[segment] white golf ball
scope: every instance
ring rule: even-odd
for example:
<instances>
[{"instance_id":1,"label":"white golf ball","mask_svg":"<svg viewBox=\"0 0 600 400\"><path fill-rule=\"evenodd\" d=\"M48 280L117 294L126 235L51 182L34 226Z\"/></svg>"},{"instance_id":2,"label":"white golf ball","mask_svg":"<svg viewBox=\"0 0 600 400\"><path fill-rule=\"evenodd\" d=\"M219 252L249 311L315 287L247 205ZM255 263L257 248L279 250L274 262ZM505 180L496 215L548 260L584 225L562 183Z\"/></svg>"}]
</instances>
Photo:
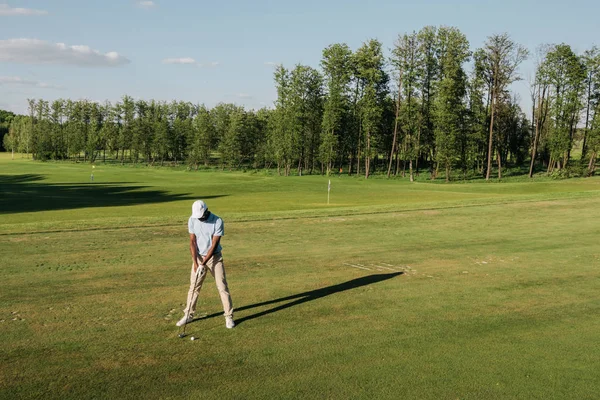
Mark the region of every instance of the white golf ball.
<instances>
[{"instance_id":1,"label":"white golf ball","mask_svg":"<svg viewBox=\"0 0 600 400\"><path fill-rule=\"evenodd\" d=\"M191 339L192 341L196 340L196 338L192 336Z\"/></svg>"}]
</instances>

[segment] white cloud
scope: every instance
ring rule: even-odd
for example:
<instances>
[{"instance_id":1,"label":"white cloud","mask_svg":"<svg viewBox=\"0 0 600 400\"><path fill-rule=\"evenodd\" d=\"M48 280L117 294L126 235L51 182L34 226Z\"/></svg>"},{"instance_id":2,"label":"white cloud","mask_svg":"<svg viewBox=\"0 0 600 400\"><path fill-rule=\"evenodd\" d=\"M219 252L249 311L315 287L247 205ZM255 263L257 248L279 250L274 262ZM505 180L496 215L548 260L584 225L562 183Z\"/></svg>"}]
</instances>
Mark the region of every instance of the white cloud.
<instances>
[{"instance_id":1,"label":"white cloud","mask_svg":"<svg viewBox=\"0 0 600 400\"><path fill-rule=\"evenodd\" d=\"M63 87L57 85L49 84L19 77L15 76L0 76L0 85L12 85L29 86L48 89L63 89Z\"/></svg>"},{"instance_id":2,"label":"white cloud","mask_svg":"<svg viewBox=\"0 0 600 400\"><path fill-rule=\"evenodd\" d=\"M219 65L221 63L217 62L201 63L190 57L184 57L182 58L167 58L162 60L163 65L164 64L169 64L188 65L192 65L200 67L215 67Z\"/></svg>"},{"instance_id":3,"label":"white cloud","mask_svg":"<svg viewBox=\"0 0 600 400\"><path fill-rule=\"evenodd\" d=\"M92 49L88 46L82 45L67 46L65 43L51 43L46 41L35 39L10 39L6 40L0 40L0 62L12 62L30 64L53 64L74 65L84 67L112 67L127 64L131 61L115 52L110 52L103 54L97 50Z\"/></svg>"},{"instance_id":4,"label":"white cloud","mask_svg":"<svg viewBox=\"0 0 600 400\"><path fill-rule=\"evenodd\" d=\"M144 8L152 8L156 6L156 2L155 4L154 1L145 1L139 0L141 1L137 1L137 5Z\"/></svg>"},{"instance_id":5,"label":"white cloud","mask_svg":"<svg viewBox=\"0 0 600 400\"><path fill-rule=\"evenodd\" d=\"M187 57L183 58L168 58L161 61L165 64L179 64L194 65L199 64L192 58Z\"/></svg>"},{"instance_id":6,"label":"white cloud","mask_svg":"<svg viewBox=\"0 0 600 400\"><path fill-rule=\"evenodd\" d=\"M272 61L268 61L264 63L267 66L276 67L281 65L281 63L271 62Z\"/></svg>"},{"instance_id":7,"label":"white cloud","mask_svg":"<svg viewBox=\"0 0 600 400\"><path fill-rule=\"evenodd\" d=\"M245 93L240 93L236 96L242 99L251 99L254 97L250 95Z\"/></svg>"},{"instance_id":8,"label":"white cloud","mask_svg":"<svg viewBox=\"0 0 600 400\"><path fill-rule=\"evenodd\" d=\"M11 7L7 4L0 4L0 16L24 16L45 15L49 13L43 10L29 9L23 8L15 8Z\"/></svg>"}]
</instances>

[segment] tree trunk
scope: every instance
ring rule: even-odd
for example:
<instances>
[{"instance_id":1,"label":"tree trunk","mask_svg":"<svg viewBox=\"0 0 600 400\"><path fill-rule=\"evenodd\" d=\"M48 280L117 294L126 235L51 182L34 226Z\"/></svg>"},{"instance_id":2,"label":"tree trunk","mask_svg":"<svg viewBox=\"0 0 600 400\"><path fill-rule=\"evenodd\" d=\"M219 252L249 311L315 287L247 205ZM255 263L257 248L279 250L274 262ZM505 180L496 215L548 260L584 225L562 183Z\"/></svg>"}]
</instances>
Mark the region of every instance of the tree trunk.
<instances>
[{"instance_id":1,"label":"tree trunk","mask_svg":"<svg viewBox=\"0 0 600 400\"><path fill-rule=\"evenodd\" d=\"M370 167L370 132L366 132L366 144L365 165L365 179L369 179Z\"/></svg>"},{"instance_id":2,"label":"tree trunk","mask_svg":"<svg viewBox=\"0 0 600 400\"><path fill-rule=\"evenodd\" d=\"M398 93L396 108L394 130L392 148L390 155L390 157L387 175L388 179L390 177L393 158L394 153L396 145L398 128L398 122L400 107L401 99L402 77L402 70L399 74Z\"/></svg>"},{"instance_id":3,"label":"tree trunk","mask_svg":"<svg viewBox=\"0 0 600 400\"><path fill-rule=\"evenodd\" d=\"M416 174L419 175L419 168L420 148L420 141L421 129L421 124L419 124L419 127L417 135L416 152L416 157L415 164Z\"/></svg>"},{"instance_id":4,"label":"tree trunk","mask_svg":"<svg viewBox=\"0 0 600 400\"><path fill-rule=\"evenodd\" d=\"M360 174L360 164L361 160L360 155L360 147L362 130L360 126L359 129L358 139L357 146L357 169L356 173L358 177Z\"/></svg>"},{"instance_id":5,"label":"tree trunk","mask_svg":"<svg viewBox=\"0 0 600 400\"><path fill-rule=\"evenodd\" d=\"M538 106L539 108L537 121L535 121L535 134L533 144L531 161L529 174L529 178L532 178L533 174L534 166L537 153L537 147L539 139L540 132L541 126L540 128L542 108L543 104L542 101L545 97L546 86L544 88Z\"/></svg>"},{"instance_id":6,"label":"tree trunk","mask_svg":"<svg viewBox=\"0 0 600 400\"><path fill-rule=\"evenodd\" d=\"M502 171L502 166L501 155L499 150L497 150L497 154L498 172L498 179L501 180L502 178L501 169Z\"/></svg>"},{"instance_id":7,"label":"tree trunk","mask_svg":"<svg viewBox=\"0 0 600 400\"><path fill-rule=\"evenodd\" d=\"M351 176L352 174L353 159L353 155L352 157L351 155L348 161L348 175Z\"/></svg>"},{"instance_id":8,"label":"tree trunk","mask_svg":"<svg viewBox=\"0 0 600 400\"><path fill-rule=\"evenodd\" d=\"M396 162L394 163L396 164L395 167L394 176L397 176L400 169L400 160L399 153L399 149L397 146L396 150L395 157Z\"/></svg>"},{"instance_id":9,"label":"tree trunk","mask_svg":"<svg viewBox=\"0 0 600 400\"><path fill-rule=\"evenodd\" d=\"M590 108L591 100L590 102L591 94L592 77L592 73L590 70L588 80L588 93L587 100L586 119L582 149L582 153L581 160L584 160L585 157L587 152L587 141L589 122Z\"/></svg>"},{"instance_id":10,"label":"tree trunk","mask_svg":"<svg viewBox=\"0 0 600 400\"><path fill-rule=\"evenodd\" d=\"M445 181L448 182L450 181L450 166L449 162L446 162L445 167L446 165L446 174Z\"/></svg>"},{"instance_id":11,"label":"tree trunk","mask_svg":"<svg viewBox=\"0 0 600 400\"><path fill-rule=\"evenodd\" d=\"M495 115L494 110L495 100L494 89L491 96L491 110L490 108L491 115L489 132L488 153L487 166L486 177L486 181L489 180L491 171L492 161L493 138L493 134L494 116Z\"/></svg>"},{"instance_id":12,"label":"tree trunk","mask_svg":"<svg viewBox=\"0 0 600 400\"><path fill-rule=\"evenodd\" d=\"M411 159L409 162L409 170L410 178L410 182L414 182L413 168L413 164Z\"/></svg>"},{"instance_id":13,"label":"tree trunk","mask_svg":"<svg viewBox=\"0 0 600 400\"><path fill-rule=\"evenodd\" d=\"M594 174L595 166L596 152L593 152L591 156L590 155L590 160L588 166L588 176L592 176Z\"/></svg>"}]
</instances>

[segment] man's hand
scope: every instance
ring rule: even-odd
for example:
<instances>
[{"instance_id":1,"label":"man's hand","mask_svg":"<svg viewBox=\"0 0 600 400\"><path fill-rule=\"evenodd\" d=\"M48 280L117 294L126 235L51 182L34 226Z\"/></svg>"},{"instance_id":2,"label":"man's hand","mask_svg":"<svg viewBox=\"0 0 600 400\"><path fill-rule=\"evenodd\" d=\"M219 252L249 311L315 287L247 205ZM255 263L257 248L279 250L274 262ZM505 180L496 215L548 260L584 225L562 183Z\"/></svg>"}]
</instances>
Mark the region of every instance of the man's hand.
<instances>
[{"instance_id":1,"label":"man's hand","mask_svg":"<svg viewBox=\"0 0 600 400\"><path fill-rule=\"evenodd\" d=\"M195 259L193 263L194 267L194 273L197 273L199 267L204 267L206 263L203 259L203 257L201 256L196 259Z\"/></svg>"}]
</instances>

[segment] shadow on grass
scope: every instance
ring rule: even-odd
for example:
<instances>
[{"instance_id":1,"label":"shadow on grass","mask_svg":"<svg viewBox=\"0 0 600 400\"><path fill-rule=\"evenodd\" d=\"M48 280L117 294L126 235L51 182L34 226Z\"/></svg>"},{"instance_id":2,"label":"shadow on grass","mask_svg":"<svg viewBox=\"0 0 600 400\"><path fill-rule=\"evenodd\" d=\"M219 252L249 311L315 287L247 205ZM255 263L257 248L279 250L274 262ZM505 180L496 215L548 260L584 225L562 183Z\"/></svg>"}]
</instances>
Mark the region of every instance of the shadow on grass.
<instances>
[{"instance_id":1,"label":"shadow on grass","mask_svg":"<svg viewBox=\"0 0 600 400\"><path fill-rule=\"evenodd\" d=\"M297 294L276 299L254 304L235 308L235 312L239 312L259 307L267 306L278 303L289 301L291 302L249 315L235 320L237 326L247 321L283 310L308 302L312 301L334 294L381 282L403 274L403 272L396 272L398 273L380 274L365 276L342 283L310 291ZM216 313L204 317L198 318L198 320L222 316L222 313Z\"/></svg>"},{"instance_id":2,"label":"shadow on grass","mask_svg":"<svg viewBox=\"0 0 600 400\"><path fill-rule=\"evenodd\" d=\"M24 174L22 175L0 175L0 214L61 210L95 207L106 207L136 205L169 202L183 200L196 200L188 194L173 194L160 190L149 190L149 186L137 186L129 182L78 183L43 183L44 176L36 174ZM221 197L223 196L201 196L207 199Z\"/></svg>"}]
</instances>

